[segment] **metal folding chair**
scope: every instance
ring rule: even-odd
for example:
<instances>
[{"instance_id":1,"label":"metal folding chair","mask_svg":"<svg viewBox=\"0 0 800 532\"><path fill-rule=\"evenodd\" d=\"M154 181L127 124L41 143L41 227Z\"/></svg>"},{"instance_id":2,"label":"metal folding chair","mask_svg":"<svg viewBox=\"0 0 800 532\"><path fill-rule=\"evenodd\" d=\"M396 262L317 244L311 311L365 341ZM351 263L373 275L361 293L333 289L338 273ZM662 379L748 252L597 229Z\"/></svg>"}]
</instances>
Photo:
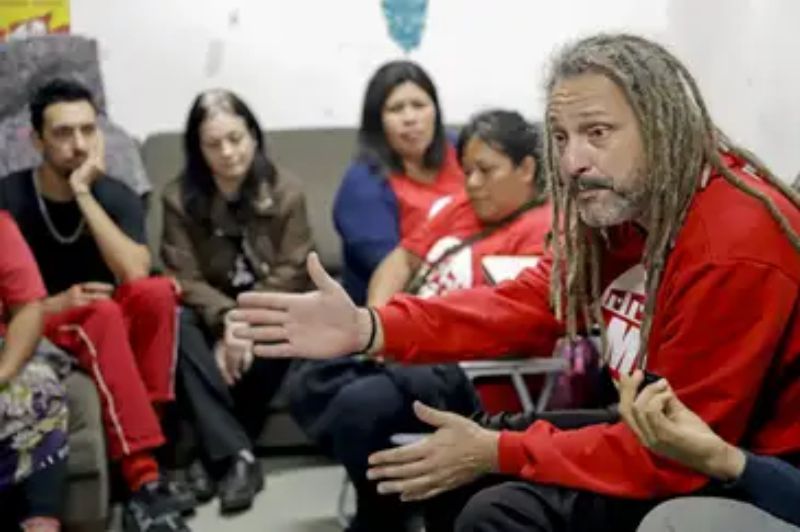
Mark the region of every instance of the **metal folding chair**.
<instances>
[{"instance_id":1,"label":"metal folding chair","mask_svg":"<svg viewBox=\"0 0 800 532\"><path fill-rule=\"evenodd\" d=\"M524 412L541 411L546 409L553 392L559 374L567 368L567 361L560 358L530 358L526 359L514 359L484 360L464 362L459 364L471 381L481 378L490 377L507 377L511 380ZM544 385L535 403L525 382L525 376L544 375L545 379Z\"/></svg>"}]
</instances>

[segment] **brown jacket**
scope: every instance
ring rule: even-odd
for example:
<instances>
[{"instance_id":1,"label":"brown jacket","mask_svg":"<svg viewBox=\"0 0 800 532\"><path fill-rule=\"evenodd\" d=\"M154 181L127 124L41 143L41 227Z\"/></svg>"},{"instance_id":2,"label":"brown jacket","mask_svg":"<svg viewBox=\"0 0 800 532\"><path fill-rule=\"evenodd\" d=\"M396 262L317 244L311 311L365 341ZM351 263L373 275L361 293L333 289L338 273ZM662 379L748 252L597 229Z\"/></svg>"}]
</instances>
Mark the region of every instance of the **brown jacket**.
<instances>
[{"instance_id":1,"label":"brown jacket","mask_svg":"<svg viewBox=\"0 0 800 532\"><path fill-rule=\"evenodd\" d=\"M305 265L306 257L313 248L313 240L306 213L305 199L299 180L279 171L275 187L263 186L254 200L256 215L246 227L241 227L231 214L220 194L213 197L210 216L213 228L210 232L188 216L184 208L181 180L175 180L166 186L163 193L164 219L161 252L166 267L179 281L183 289L182 303L198 311L210 329L216 333L221 332L223 313L234 306L236 301L224 292L228 274L239 251L238 246L227 236L243 236L245 253L256 271L256 290L294 292L308 289L310 284Z\"/></svg>"}]
</instances>

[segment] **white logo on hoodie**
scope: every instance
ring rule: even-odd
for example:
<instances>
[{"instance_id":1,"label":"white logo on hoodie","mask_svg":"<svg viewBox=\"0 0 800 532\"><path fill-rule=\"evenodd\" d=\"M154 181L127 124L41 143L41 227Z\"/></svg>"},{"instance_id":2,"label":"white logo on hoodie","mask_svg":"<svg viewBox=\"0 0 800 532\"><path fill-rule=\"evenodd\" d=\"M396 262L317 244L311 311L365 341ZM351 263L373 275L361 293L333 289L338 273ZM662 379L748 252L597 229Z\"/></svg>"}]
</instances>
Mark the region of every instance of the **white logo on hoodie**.
<instances>
[{"instance_id":1,"label":"white logo on hoodie","mask_svg":"<svg viewBox=\"0 0 800 532\"><path fill-rule=\"evenodd\" d=\"M606 321L607 347L606 358L609 362L610 369L615 370L622 374L628 374L634 369L640 344L641 335L640 331L645 305L645 285L646 271L642 265L636 265L614 280L605 290L602 297L602 308L604 317Z\"/></svg>"}]
</instances>

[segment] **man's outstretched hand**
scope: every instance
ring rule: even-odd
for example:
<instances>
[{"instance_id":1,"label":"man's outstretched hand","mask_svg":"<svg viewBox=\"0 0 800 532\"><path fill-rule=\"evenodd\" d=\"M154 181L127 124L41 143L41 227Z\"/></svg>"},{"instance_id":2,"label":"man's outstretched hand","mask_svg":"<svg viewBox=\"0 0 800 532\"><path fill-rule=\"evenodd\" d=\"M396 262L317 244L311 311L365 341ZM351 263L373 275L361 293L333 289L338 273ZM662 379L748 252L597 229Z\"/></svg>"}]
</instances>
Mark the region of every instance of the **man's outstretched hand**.
<instances>
[{"instance_id":1,"label":"man's outstretched hand","mask_svg":"<svg viewBox=\"0 0 800 532\"><path fill-rule=\"evenodd\" d=\"M360 351L368 344L372 331L372 321L368 310L357 307L344 290L323 268L316 253L310 253L307 262L308 272L317 289L303 294L263 292L250 292L239 295L237 309L230 313L230 319L243 325L234 332L237 338L254 341L253 354L262 357L299 357L313 359L330 359ZM376 319L376 327L380 326Z\"/></svg>"}]
</instances>

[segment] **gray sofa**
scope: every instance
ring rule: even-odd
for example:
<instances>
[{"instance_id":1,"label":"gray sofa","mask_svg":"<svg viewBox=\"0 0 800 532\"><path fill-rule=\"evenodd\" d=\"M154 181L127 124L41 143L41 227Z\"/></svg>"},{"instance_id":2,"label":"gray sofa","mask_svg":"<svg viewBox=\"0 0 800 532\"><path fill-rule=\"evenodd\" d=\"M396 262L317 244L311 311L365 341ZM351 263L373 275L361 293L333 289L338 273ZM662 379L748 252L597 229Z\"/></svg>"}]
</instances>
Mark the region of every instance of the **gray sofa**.
<instances>
[{"instance_id":1,"label":"gray sofa","mask_svg":"<svg viewBox=\"0 0 800 532\"><path fill-rule=\"evenodd\" d=\"M83 372L74 369L65 381L67 391L69 415L69 452L68 464L69 478L65 504L65 513L64 518L65 528L71 531L87 532L105 530L109 507L109 487L106 449L101 417L99 398L93 381Z\"/></svg>"},{"instance_id":2,"label":"gray sofa","mask_svg":"<svg viewBox=\"0 0 800 532\"><path fill-rule=\"evenodd\" d=\"M347 128L279 130L265 132L268 151L280 168L285 168L299 178L304 184L310 221L318 251L324 264L335 272L341 269L341 252L339 239L333 227L332 214L333 199L342 175L348 164L355 149L356 130ZM146 170L152 186L148 209L148 234L154 257L158 257L158 248L161 236L161 210L160 193L164 186L178 175L183 163L182 137L180 132L166 132L149 135L142 145L142 154Z\"/></svg>"},{"instance_id":3,"label":"gray sofa","mask_svg":"<svg viewBox=\"0 0 800 532\"><path fill-rule=\"evenodd\" d=\"M318 251L323 263L334 275L340 272L342 264L340 242L333 226L332 215L333 200L342 175L348 164L355 149L356 130L340 128L336 129L277 130L265 132L268 150L278 166L291 172L303 182L307 201L308 213ZM142 153L147 173L151 181L153 189L149 199L147 224L149 241L155 259L159 256L162 222L160 193L164 186L178 175L183 163L182 139L180 131L152 134L143 142ZM308 445L307 440L285 411L284 394L279 393L272 405L271 412L259 441L259 447L292 447Z\"/></svg>"},{"instance_id":4,"label":"gray sofa","mask_svg":"<svg viewBox=\"0 0 800 532\"><path fill-rule=\"evenodd\" d=\"M97 57L97 45L94 40L73 36L52 36L14 42L0 51L0 107L0 175L35 164L38 160L30 145L26 103L33 89L45 80L55 76L76 77L92 89L102 113L105 109L105 97ZM305 182L309 216L323 263L335 274L341 269L340 243L332 225L331 214L334 193L355 146L355 131L351 129L313 129L267 132L267 143L279 166L289 169ZM69 481L65 511L65 523L69 530L103 530L108 513L108 466L97 391L88 376L76 370L66 381L70 411L70 436ZM144 169L133 141L103 115L101 121L107 140L107 163L111 173L140 193L148 192L152 186L148 224L151 247L157 260L161 229L160 189L177 175L183 160L180 132L154 134L147 138L141 150L145 165ZM307 443L282 407L278 397L260 440L267 447L284 447Z\"/></svg>"}]
</instances>

